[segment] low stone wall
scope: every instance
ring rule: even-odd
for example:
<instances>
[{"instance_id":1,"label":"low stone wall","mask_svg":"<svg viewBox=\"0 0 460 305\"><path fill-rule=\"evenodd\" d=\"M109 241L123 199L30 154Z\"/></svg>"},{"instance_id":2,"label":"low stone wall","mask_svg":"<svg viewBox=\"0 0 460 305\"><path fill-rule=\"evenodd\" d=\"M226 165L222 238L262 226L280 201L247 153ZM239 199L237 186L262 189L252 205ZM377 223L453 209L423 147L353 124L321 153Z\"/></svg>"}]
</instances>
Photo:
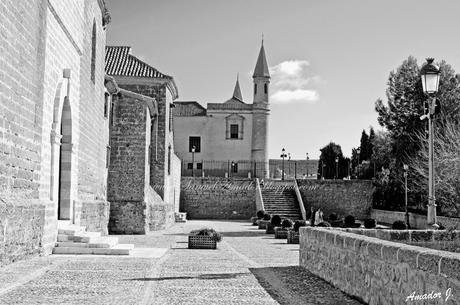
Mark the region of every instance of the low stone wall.
<instances>
[{"instance_id":1,"label":"low stone wall","mask_svg":"<svg viewBox=\"0 0 460 305\"><path fill-rule=\"evenodd\" d=\"M337 213L340 217L344 217L348 215L352 215L357 219L364 219L370 217L374 188L371 181L363 180L316 180L298 179L297 182L305 208L308 214L312 206L316 209L321 208L324 214L325 220L332 213Z\"/></svg>"},{"instance_id":2,"label":"low stone wall","mask_svg":"<svg viewBox=\"0 0 460 305\"><path fill-rule=\"evenodd\" d=\"M255 182L251 179L225 178L210 177L206 178L183 177L181 183L181 193L180 210L187 213L188 219L248 219L256 213L255 193L256 189Z\"/></svg>"},{"instance_id":3,"label":"low stone wall","mask_svg":"<svg viewBox=\"0 0 460 305\"><path fill-rule=\"evenodd\" d=\"M5 204L0 201L0 267L15 261L23 259L29 256L40 254L44 251L42 247L44 233L45 221L45 205L38 204L24 205L15 205Z\"/></svg>"},{"instance_id":4,"label":"low stone wall","mask_svg":"<svg viewBox=\"0 0 460 305\"><path fill-rule=\"evenodd\" d=\"M392 224L394 221L399 220L405 221L405 212L391 211L372 209L371 213L371 217L382 223ZM427 228L427 216L413 213L409 213L409 222L412 228ZM437 216L437 222L443 225L447 228L456 228L460 229L460 218Z\"/></svg>"},{"instance_id":5,"label":"low stone wall","mask_svg":"<svg viewBox=\"0 0 460 305\"><path fill-rule=\"evenodd\" d=\"M460 254L429 249L375 238L334 229L313 227L302 227L300 231L300 265L347 293L371 305L376 304L405 304L407 300L422 304L458 304L460 300L460 271ZM433 299L426 303L416 298L430 298L430 292ZM444 302L448 295L448 302Z\"/></svg>"},{"instance_id":6,"label":"low stone wall","mask_svg":"<svg viewBox=\"0 0 460 305\"><path fill-rule=\"evenodd\" d=\"M110 203L106 201L98 200L92 201L74 201L75 211L75 223L86 227L87 232L101 232L102 235L108 235L108 225L110 213Z\"/></svg>"}]
</instances>

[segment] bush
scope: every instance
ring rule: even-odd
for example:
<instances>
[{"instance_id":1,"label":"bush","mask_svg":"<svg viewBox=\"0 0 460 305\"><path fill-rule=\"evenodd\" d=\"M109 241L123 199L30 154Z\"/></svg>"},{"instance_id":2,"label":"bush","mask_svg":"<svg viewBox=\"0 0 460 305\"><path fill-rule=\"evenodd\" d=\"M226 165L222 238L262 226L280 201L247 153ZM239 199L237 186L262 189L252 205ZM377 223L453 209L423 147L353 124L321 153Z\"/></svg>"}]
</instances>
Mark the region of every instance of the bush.
<instances>
[{"instance_id":1,"label":"bush","mask_svg":"<svg viewBox=\"0 0 460 305\"><path fill-rule=\"evenodd\" d=\"M300 227L306 226L306 221L304 220L299 220L295 221L295 222L293 226L295 232L298 232Z\"/></svg>"},{"instance_id":2,"label":"bush","mask_svg":"<svg viewBox=\"0 0 460 305\"><path fill-rule=\"evenodd\" d=\"M258 210L260 211L257 211L256 215L258 219L262 219L264 217L265 213L263 210Z\"/></svg>"},{"instance_id":3,"label":"bush","mask_svg":"<svg viewBox=\"0 0 460 305\"><path fill-rule=\"evenodd\" d=\"M354 227L355 225L355 219L352 215L348 215L347 217L346 215L344 222L345 222L344 226L347 227Z\"/></svg>"},{"instance_id":4,"label":"bush","mask_svg":"<svg viewBox=\"0 0 460 305\"><path fill-rule=\"evenodd\" d=\"M274 215L271 219L271 224L274 226L280 226L281 222L281 217L278 215Z\"/></svg>"},{"instance_id":5,"label":"bush","mask_svg":"<svg viewBox=\"0 0 460 305\"><path fill-rule=\"evenodd\" d=\"M398 220L396 221L392 224L392 229L395 230L406 230L407 228L405 221Z\"/></svg>"},{"instance_id":6,"label":"bush","mask_svg":"<svg viewBox=\"0 0 460 305\"><path fill-rule=\"evenodd\" d=\"M331 227L331 224L329 222L325 221L324 221L320 223L316 226L319 227Z\"/></svg>"},{"instance_id":7,"label":"bush","mask_svg":"<svg viewBox=\"0 0 460 305\"><path fill-rule=\"evenodd\" d=\"M366 219L364 222L364 227L368 229L371 229L376 227L377 223L375 219L369 218L371 219Z\"/></svg>"},{"instance_id":8,"label":"bush","mask_svg":"<svg viewBox=\"0 0 460 305\"><path fill-rule=\"evenodd\" d=\"M203 229L195 230L191 231L190 234L193 235L198 235L211 236L212 240L219 242L222 240L222 235L213 229L211 228L201 228Z\"/></svg>"},{"instance_id":9,"label":"bush","mask_svg":"<svg viewBox=\"0 0 460 305\"><path fill-rule=\"evenodd\" d=\"M284 219L282 222L281 226L284 228L291 228L293 224L291 220L289 219Z\"/></svg>"},{"instance_id":10,"label":"bush","mask_svg":"<svg viewBox=\"0 0 460 305\"><path fill-rule=\"evenodd\" d=\"M268 221L271 219L271 215L267 213L265 213L263 217L263 220Z\"/></svg>"},{"instance_id":11,"label":"bush","mask_svg":"<svg viewBox=\"0 0 460 305\"><path fill-rule=\"evenodd\" d=\"M332 221L337 221L338 219L338 215L335 213L331 213L329 216L329 220Z\"/></svg>"}]
</instances>

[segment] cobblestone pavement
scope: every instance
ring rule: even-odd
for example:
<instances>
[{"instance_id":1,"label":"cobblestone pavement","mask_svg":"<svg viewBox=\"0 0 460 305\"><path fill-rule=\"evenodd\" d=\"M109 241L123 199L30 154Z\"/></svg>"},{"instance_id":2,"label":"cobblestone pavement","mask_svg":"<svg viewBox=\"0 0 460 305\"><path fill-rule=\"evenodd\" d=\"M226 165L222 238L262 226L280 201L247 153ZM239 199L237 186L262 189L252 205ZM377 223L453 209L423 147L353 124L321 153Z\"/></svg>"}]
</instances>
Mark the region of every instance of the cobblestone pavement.
<instances>
[{"instance_id":1,"label":"cobblestone pavement","mask_svg":"<svg viewBox=\"0 0 460 305\"><path fill-rule=\"evenodd\" d=\"M285 240L278 240L245 222L215 221L190 221L185 224L178 224L167 231L153 232L145 236L120 236L120 243L134 243L136 251L132 256L126 257L92 256L58 256L39 257L12 264L0 269L0 304L192 304L355 304L360 304L325 282L298 266L298 245L288 245ZM203 227L212 227L223 233L224 238L216 250L187 250L187 233L191 230Z\"/></svg>"}]
</instances>

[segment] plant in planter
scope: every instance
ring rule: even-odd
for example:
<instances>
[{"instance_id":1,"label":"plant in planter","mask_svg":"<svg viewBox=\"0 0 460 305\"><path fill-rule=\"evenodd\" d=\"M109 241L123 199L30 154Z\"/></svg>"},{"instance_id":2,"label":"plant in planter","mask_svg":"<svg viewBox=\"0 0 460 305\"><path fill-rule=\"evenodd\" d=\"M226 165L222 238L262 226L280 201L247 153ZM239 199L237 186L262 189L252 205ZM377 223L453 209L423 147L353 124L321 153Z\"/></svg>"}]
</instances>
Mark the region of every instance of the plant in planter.
<instances>
[{"instance_id":1,"label":"plant in planter","mask_svg":"<svg viewBox=\"0 0 460 305\"><path fill-rule=\"evenodd\" d=\"M345 217L344 226L346 228L359 228L361 224L355 222L355 218L351 215L349 215Z\"/></svg>"},{"instance_id":2,"label":"plant in planter","mask_svg":"<svg viewBox=\"0 0 460 305\"><path fill-rule=\"evenodd\" d=\"M261 221L260 219L259 222L258 229L266 229L267 225L268 224L269 224L271 219L271 215L267 213L265 213Z\"/></svg>"},{"instance_id":3,"label":"plant in planter","mask_svg":"<svg viewBox=\"0 0 460 305\"><path fill-rule=\"evenodd\" d=\"M217 249L217 242L220 242L222 239L222 235L213 229L211 228L202 228L204 229L195 230L191 231L188 237L188 249Z\"/></svg>"},{"instance_id":4,"label":"plant in planter","mask_svg":"<svg viewBox=\"0 0 460 305\"><path fill-rule=\"evenodd\" d=\"M267 224L266 229L266 234L274 234L274 228L280 226L281 222L281 217L278 215L274 215L271 219L270 223Z\"/></svg>"},{"instance_id":5,"label":"plant in planter","mask_svg":"<svg viewBox=\"0 0 460 305\"><path fill-rule=\"evenodd\" d=\"M328 221L331 225L333 227L339 227L343 226L343 222L341 218L340 220L338 216L336 213L331 213L329 217Z\"/></svg>"},{"instance_id":6,"label":"plant in planter","mask_svg":"<svg viewBox=\"0 0 460 305\"><path fill-rule=\"evenodd\" d=\"M278 239L286 239L288 231L292 228L292 221L289 219L284 219L281 224L281 227L275 227L274 232L275 230L275 238Z\"/></svg>"},{"instance_id":7,"label":"plant in planter","mask_svg":"<svg viewBox=\"0 0 460 305\"><path fill-rule=\"evenodd\" d=\"M376 228L377 223L375 219L369 218L364 221L364 227L367 229L372 229Z\"/></svg>"},{"instance_id":8,"label":"plant in planter","mask_svg":"<svg viewBox=\"0 0 460 305\"><path fill-rule=\"evenodd\" d=\"M251 217L251 221L253 225L258 225L258 221L262 219L265 214L265 212L263 210L259 210L259 212L258 210L255 217Z\"/></svg>"},{"instance_id":9,"label":"plant in planter","mask_svg":"<svg viewBox=\"0 0 460 305\"><path fill-rule=\"evenodd\" d=\"M395 221L392 225L392 229L395 230L406 230L407 228L407 226L405 222L400 220Z\"/></svg>"},{"instance_id":10,"label":"plant in planter","mask_svg":"<svg viewBox=\"0 0 460 305\"><path fill-rule=\"evenodd\" d=\"M293 226L293 230L289 230L287 233L287 243L290 244L299 244L299 228L305 226L306 226L306 221L302 220L296 220Z\"/></svg>"}]
</instances>

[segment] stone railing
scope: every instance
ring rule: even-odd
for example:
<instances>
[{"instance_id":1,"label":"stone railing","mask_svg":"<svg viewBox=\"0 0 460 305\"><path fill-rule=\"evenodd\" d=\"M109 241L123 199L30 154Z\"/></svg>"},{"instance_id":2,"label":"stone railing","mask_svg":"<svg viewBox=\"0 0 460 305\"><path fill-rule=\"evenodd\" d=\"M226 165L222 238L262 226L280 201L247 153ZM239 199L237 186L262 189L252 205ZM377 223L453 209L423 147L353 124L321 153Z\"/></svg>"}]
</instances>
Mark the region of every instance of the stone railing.
<instances>
[{"instance_id":1,"label":"stone railing","mask_svg":"<svg viewBox=\"0 0 460 305\"><path fill-rule=\"evenodd\" d=\"M262 193L260 185L260 182L258 178L255 178L256 187L255 198L256 207L257 211L261 210L264 211L264 205L263 200Z\"/></svg>"},{"instance_id":2,"label":"stone railing","mask_svg":"<svg viewBox=\"0 0 460 305\"><path fill-rule=\"evenodd\" d=\"M372 209L371 212L371 218L373 218L380 222L391 224L396 220L400 220L405 221L405 212L391 211ZM413 213L409 213L409 223L412 228L427 228L427 216ZM443 225L447 228L451 228L455 227L460 229L460 218L437 216L437 222Z\"/></svg>"},{"instance_id":3,"label":"stone railing","mask_svg":"<svg viewBox=\"0 0 460 305\"><path fill-rule=\"evenodd\" d=\"M295 193L299 204L300 212L301 210L302 219L305 220L306 220L306 212L302 197L296 180L294 180L294 187Z\"/></svg>"},{"instance_id":4,"label":"stone railing","mask_svg":"<svg viewBox=\"0 0 460 305\"><path fill-rule=\"evenodd\" d=\"M370 305L377 304L407 304L420 304L460 304L460 254L430 249L371 237L335 229L312 227L300 228L300 265L347 293Z\"/></svg>"}]
</instances>

